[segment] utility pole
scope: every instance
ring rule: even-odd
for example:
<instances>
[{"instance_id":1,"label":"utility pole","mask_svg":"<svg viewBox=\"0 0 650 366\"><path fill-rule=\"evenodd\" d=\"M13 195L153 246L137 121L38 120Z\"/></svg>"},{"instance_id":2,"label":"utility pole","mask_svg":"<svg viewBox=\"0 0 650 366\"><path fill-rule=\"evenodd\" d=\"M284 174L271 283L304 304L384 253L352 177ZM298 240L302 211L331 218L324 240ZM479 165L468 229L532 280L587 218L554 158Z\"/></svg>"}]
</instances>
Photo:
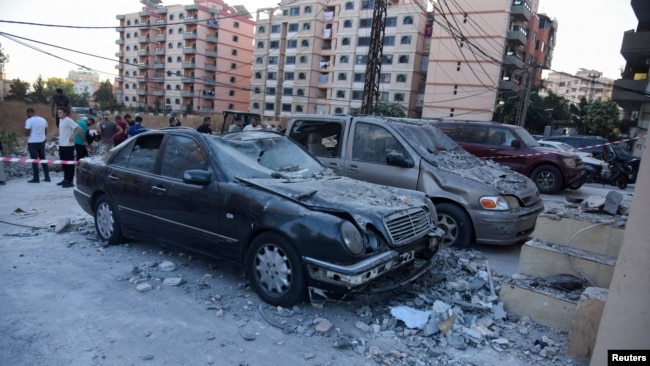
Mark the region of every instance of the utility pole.
<instances>
[{"instance_id":1,"label":"utility pole","mask_svg":"<svg viewBox=\"0 0 650 366\"><path fill-rule=\"evenodd\" d=\"M601 76L600 73L596 73L598 72L594 73L589 73L588 76L591 80L590 82L589 95L589 101L591 101L593 100L593 96L594 90L595 80Z\"/></svg>"},{"instance_id":2,"label":"utility pole","mask_svg":"<svg viewBox=\"0 0 650 366\"><path fill-rule=\"evenodd\" d=\"M533 78L536 69L539 65L530 65L530 69L528 72L527 82L526 86L526 90L524 96L523 104L519 121L519 126L524 127L525 125L530 98L532 91Z\"/></svg>"},{"instance_id":3,"label":"utility pole","mask_svg":"<svg viewBox=\"0 0 650 366\"><path fill-rule=\"evenodd\" d=\"M379 79L381 71L381 60L383 56L383 41L385 33L385 21L387 14L387 0L374 0L373 19L371 30L364 86L363 102L361 108L361 113L370 115L374 113L374 106L379 97Z\"/></svg>"}]
</instances>

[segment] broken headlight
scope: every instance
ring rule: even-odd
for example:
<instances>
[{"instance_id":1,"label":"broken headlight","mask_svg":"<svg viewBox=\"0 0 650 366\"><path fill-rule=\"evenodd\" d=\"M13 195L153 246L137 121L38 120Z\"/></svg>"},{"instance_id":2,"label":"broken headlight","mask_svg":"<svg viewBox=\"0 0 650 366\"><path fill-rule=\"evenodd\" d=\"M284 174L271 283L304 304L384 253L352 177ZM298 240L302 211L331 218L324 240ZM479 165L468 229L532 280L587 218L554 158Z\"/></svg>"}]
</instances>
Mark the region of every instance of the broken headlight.
<instances>
[{"instance_id":1,"label":"broken headlight","mask_svg":"<svg viewBox=\"0 0 650 366\"><path fill-rule=\"evenodd\" d=\"M480 198L479 202L480 202L482 208L488 210L499 210L501 211L512 210L520 207L518 200L514 197L510 196L485 196Z\"/></svg>"},{"instance_id":2,"label":"broken headlight","mask_svg":"<svg viewBox=\"0 0 650 366\"><path fill-rule=\"evenodd\" d=\"M341 232L344 243L351 253L355 255L359 255L363 250L363 240L361 235L358 229L353 224L346 220L341 226Z\"/></svg>"}]
</instances>

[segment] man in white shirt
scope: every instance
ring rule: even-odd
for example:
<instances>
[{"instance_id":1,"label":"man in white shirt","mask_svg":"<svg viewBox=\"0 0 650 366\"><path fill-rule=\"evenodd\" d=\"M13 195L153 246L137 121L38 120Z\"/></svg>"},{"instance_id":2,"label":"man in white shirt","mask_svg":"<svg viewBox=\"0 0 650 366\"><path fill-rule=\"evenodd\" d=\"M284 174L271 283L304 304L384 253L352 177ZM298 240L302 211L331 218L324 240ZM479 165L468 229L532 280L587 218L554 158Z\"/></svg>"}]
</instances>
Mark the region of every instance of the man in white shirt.
<instances>
[{"instance_id":1,"label":"man in white shirt","mask_svg":"<svg viewBox=\"0 0 650 366\"><path fill-rule=\"evenodd\" d=\"M75 157L74 137L78 135L83 135L81 128L73 119L69 117L67 108L63 107L59 107L57 111L59 119L59 156L61 160L74 161ZM71 164L63 164L64 180L56 184L66 188L74 187L73 179L75 166Z\"/></svg>"},{"instance_id":2,"label":"man in white shirt","mask_svg":"<svg viewBox=\"0 0 650 366\"><path fill-rule=\"evenodd\" d=\"M245 126L242 131L261 130L262 128L262 127L259 123L259 122L257 118L252 118L250 124Z\"/></svg>"},{"instance_id":3,"label":"man in white shirt","mask_svg":"<svg viewBox=\"0 0 650 366\"><path fill-rule=\"evenodd\" d=\"M24 135L27 137L28 148L29 154L31 159L45 159L45 144L47 136L48 124L44 118L37 116L33 108L26 108L27 119L25 125ZM39 183L40 181L38 163L32 163L33 177L28 183ZM50 182L49 168L47 163L42 163L45 182Z\"/></svg>"}]
</instances>

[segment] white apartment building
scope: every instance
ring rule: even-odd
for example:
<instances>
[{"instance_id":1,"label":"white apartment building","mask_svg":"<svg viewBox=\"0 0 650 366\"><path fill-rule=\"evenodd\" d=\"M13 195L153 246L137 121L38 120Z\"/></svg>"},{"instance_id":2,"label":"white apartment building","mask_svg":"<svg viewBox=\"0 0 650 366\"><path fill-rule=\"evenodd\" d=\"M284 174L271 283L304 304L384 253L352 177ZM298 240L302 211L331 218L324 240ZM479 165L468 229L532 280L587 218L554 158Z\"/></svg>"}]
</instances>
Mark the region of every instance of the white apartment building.
<instances>
[{"instance_id":1,"label":"white apartment building","mask_svg":"<svg viewBox=\"0 0 650 366\"><path fill-rule=\"evenodd\" d=\"M332 114L337 113L358 113L362 105L374 5L374 0L282 0L278 8L259 9L256 21L255 43L253 52L252 93L249 107L250 111L262 114L265 118L277 120L298 113ZM415 117L417 113L418 90L423 87L422 67L427 0L388 0L379 89L383 101L400 103L405 107L408 116Z\"/></svg>"},{"instance_id":2,"label":"white apartment building","mask_svg":"<svg viewBox=\"0 0 650 366\"><path fill-rule=\"evenodd\" d=\"M121 24L117 27L119 52L115 55L119 58L116 97L118 102L130 107L161 111L170 110L205 113L212 113L227 109L247 109L250 95L250 83L254 22L243 6L230 7L221 0L195 0L194 4L162 6L160 0L141 0L144 6L140 12L116 16Z\"/></svg>"},{"instance_id":3,"label":"white apartment building","mask_svg":"<svg viewBox=\"0 0 650 366\"><path fill-rule=\"evenodd\" d=\"M571 103L578 104L583 97L589 101L594 100L606 100L611 98L613 89L614 80L606 77L602 77L602 72L595 70L580 68L575 75L569 75L565 73L555 72L549 73L546 79L546 90L541 91L540 94L546 96L550 92L563 97Z\"/></svg>"}]
</instances>

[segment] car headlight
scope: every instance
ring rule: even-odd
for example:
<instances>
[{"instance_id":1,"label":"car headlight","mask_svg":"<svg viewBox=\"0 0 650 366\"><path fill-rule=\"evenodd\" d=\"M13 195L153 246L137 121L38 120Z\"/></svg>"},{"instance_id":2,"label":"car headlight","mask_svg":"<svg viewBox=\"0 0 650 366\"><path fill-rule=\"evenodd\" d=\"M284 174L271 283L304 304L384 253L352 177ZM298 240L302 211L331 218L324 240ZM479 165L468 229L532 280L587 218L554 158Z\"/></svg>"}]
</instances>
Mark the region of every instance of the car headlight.
<instances>
[{"instance_id":1,"label":"car headlight","mask_svg":"<svg viewBox=\"0 0 650 366\"><path fill-rule=\"evenodd\" d=\"M344 243L350 251L355 255L359 255L363 250L363 240L361 235L359 231L356 226L346 220L341 226L341 232L343 239Z\"/></svg>"},{"instance_id":2,"label":"car headlight","mask_svg":"<svg viewBox=\"0 0 650 366\"><path fill-rule=\"evenodd\" d=\"M479 202L480 202L482 208L488 210L498 210L503 211L515 209L520 207L518 200L514 197L510 196L485 196L480 198Z\"/></svg>"},{"instance_id":3,"label":"car headlight","mask_svg":"<svg viewBox=\"0 0 650 366\"><path fill-rule=\"evenodd\" d=\"M429 211L429 213L431 216L435 224L436 223L437 225L437 211L434 204L433 203L429 198L425 198L425 202L426 206Z\"/></svg>"},{"instance_id":4,"label":"car headlight","mask_svg":"<svg viewBox=\"0 0 650 366\"><path fill-rule=\"evenodd\" d=\"M568 157L567 158L563 158L563 161L566 166L573 168L577 166L576 159Z\"/></svg>"}]
</instances>

